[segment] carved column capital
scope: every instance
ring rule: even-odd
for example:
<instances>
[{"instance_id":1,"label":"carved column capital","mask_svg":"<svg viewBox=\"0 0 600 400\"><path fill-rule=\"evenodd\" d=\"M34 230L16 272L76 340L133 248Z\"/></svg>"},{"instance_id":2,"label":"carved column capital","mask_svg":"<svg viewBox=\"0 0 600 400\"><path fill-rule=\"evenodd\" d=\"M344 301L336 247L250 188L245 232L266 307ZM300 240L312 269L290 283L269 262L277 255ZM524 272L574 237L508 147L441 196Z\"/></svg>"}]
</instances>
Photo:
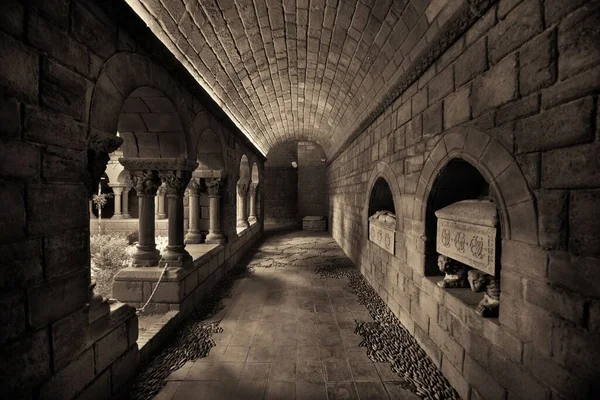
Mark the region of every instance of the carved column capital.
<instances>
[{"instance_id":1,"label":"carved column capital","mask_svg":"<svg viewBox=\"0 0 600 400\"><path fill-rule=\"evenodd\" d=\"M192 178L189 183L187 187L187 189L189 193L189 195L196 196L198 196L200 191L200 186L198 181L196 178Z\"/></svg>"},{"instance_id":2,"label":"carved column capital","mask_svg":"<svg viewBox=\"0 0 600 400\"><path fill-rule=\"evenodd\" d=\"M148 195L155 196L161 182L156 170L140 170L130 172L130 176L138 195Z\"/></svg>"},{"instance_id":3,"label":"carved column capital","mask_svg":"<svg viewBox=\"0 0 600 400\"><path fill-rule=\"evenodd\" d=\"M237 184L237 190L238 194L242 197L246 197L248 193L249 189L249 184L251 184L247 181L239 181Z\"/></svg>"},{"instance_id":4,"label":"carved column capital","mask_svg":"<svg viewBox=\"0 0 600 400\"><path fill-rule=\"evenodd\" d=\"M183 197L185 191L192 176L192 172L188 170L170 170L166 171L160 171L159 174L160 179L165 183L166 187L166 192L168 196L176 196Z\"/></svg>"},{"instance_id":5,"label":"carved column capital","mask_svg":"<svg viewBox=\"0 0 600 400\"><path fill-rule=\"evenodd\" d=\"M209 196L210 197L218 197L221 195L221 191L224 184L224 183L223 179L217 178L213 179L206 179L206 185Z\"/></svg>"},{"instance_id":6,"label":"carved column capital","mask_svg":"<svg viewBox=\"0 0 600 400\"><path fill-rule=\"evenodd\" d=\"M249 188L250 194L254 196L255 196L258 188L259 184L258 182L251 182Z\"/></svg>"}]
</instances>

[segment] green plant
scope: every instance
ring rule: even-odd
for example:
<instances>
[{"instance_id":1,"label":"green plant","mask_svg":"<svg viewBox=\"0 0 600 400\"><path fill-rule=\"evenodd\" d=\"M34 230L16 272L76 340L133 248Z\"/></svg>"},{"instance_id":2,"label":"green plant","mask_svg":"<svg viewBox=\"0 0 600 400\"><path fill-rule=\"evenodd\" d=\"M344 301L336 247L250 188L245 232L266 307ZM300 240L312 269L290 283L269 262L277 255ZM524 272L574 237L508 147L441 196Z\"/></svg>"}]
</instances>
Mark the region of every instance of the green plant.
<instances>
[{"instance_id":1,"label":"green plant","mask_svg":"<svg viewBox=\"0 0 600 400\"><path fill-rule=\"evenodd\" d=\"M110 298L112 291L113 276L130 263L130 257L127 251L128 243L127 239L120 236L109 234L104 235L92 235L90 242L90 249L92 264L92 276L96 281L96 291L105 297Z\"/></svg>"}]
</instances>

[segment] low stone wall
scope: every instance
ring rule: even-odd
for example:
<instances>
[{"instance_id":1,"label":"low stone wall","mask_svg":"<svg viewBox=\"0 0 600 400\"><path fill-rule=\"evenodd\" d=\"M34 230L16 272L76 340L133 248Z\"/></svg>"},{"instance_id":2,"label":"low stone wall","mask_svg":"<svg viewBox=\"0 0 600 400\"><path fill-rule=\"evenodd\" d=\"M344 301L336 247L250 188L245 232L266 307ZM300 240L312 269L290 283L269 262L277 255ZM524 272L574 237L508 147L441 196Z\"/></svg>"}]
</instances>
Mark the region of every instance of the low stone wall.
<instances>
[{"instance_id":1,"label":"low stone wall","mask_svg":"<svg viewBox=\"0 0 600 400\"><path fill-rule=\"evenodd\" d=\"M105 234L110 233L127 234L138 230L139 223L137 219L122 219L118 220L112 219L102 219L102 232ZM155 236L168 236L168 222L167 218L162 220L155 220ZM90 233L94 234L98 233L98 219L90 219Z\"/></svg>"}]
</instances>

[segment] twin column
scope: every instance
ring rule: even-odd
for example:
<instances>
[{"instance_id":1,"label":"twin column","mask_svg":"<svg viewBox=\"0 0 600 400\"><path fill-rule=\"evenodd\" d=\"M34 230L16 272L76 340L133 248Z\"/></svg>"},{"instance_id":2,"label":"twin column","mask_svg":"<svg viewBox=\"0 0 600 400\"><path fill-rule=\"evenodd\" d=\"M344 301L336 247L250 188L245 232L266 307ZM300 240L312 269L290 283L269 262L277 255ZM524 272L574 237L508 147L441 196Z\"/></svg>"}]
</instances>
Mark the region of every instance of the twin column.
<instances>
[{"instance_id":1,"label":"twin column","mask_svg":"<svg viewBox=\"0 0 600 400\"><path fill-rule=\"evenodd\" d=\"M182 266L192 258L185 249L183 234L183 196L186 188L191 178L191 171L181 170L158 171L154 170L144 170L130 173L138 195L139 209L139 241L136 251L133 256L133 266L154 266L168 264L174 266ZM160 253L156 248L155 239L155 204L154 199L162 180L165 184L169 210L168 217L168 244L161 258Z\"/></svg>"},{"instance_id":2,"label":"twin column","mask_svg":"<svg viewBox=\"0 0 600 400\"><path fill-rule=\"evenodd\" d=\"M258 187L258 183L241 180L237 182L237 193L238 197L237 206L237 221L236 226L239 228L245 228L249 227L249 223L253 223L257 221L256 206L256 196ZM249 217L246 213L246 201L249 195Z\"/></svg>"}]
</instances>

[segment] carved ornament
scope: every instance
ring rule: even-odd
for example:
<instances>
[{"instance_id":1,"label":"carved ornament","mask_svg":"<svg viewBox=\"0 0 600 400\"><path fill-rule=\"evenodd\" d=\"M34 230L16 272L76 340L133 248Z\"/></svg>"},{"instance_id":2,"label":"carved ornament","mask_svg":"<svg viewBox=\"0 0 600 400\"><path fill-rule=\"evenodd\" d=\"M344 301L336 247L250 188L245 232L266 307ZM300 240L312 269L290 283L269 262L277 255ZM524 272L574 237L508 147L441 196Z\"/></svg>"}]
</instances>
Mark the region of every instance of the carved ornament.
<instances>
[{"instance_id":1,"label":"carved ornament","mask_svg":"<svg viewBox=\"0 0 600 400\"><path fill-rule=\"evenodd\" d=\"M218 197L221 195L221 191L224 184L224 180L222 179L217 178L215 179L206 179L206 185L208 193L210 197Z\"/></svg>"},{"instance_id":2,"label":"carved ornament","mask_svg":"<svg viewBox=\"0 0 600 400\"><path fill-rule=\"evenodd\" d=\"M176 196L183 197L185 191L190 181L192 175L192 171L188 170L171 170L169 171L159 171L159 176L161 180L165 183L166 187L166 192L167 196Z\"/></svg>"},{"instance_id":3,"label":"carved ornament","mask_svg":"<svg viewBox=\"0 0 600 400\"><path fill-rule=\"evenodd\" d=\"M249 189L250 184L249 183L248 181L241 181L237 183L237 189L238 193L240 196L245 198L247 196Z\"/></svg>"},{"instance_id":4,"label":"carved ornament","mask_svg":"<svg viewBox=\"0 0 600 400\"><path fill-rule=\"evenodd\" d=\"M200 186L198 181L194 178L192 178L189 183L187 189L190 195L196 196L199 195L200 190Z\"/></svg>"},{"instance_id":5,"label":"carved ornament","mask_svg":"<svg viewBox=\"0 0 600 400\"><path fill-rule=\"evenodd\" d=\"M256 195L259 184L258 182L251 182L249 188L250 195L255 197Z\"/></svg>"},{"instance_id":6,"label":"carved ornament","mask_svg":"<svg viewBox=\"0 0 600 400\"><path fill-rule=\"evenodd\" d=\"M157 171L151 170L138 170L130 172L130 176L138 195L156 195L157 190L160 185L160 179L158 176Z\"/></svg>"}]
</instances>

